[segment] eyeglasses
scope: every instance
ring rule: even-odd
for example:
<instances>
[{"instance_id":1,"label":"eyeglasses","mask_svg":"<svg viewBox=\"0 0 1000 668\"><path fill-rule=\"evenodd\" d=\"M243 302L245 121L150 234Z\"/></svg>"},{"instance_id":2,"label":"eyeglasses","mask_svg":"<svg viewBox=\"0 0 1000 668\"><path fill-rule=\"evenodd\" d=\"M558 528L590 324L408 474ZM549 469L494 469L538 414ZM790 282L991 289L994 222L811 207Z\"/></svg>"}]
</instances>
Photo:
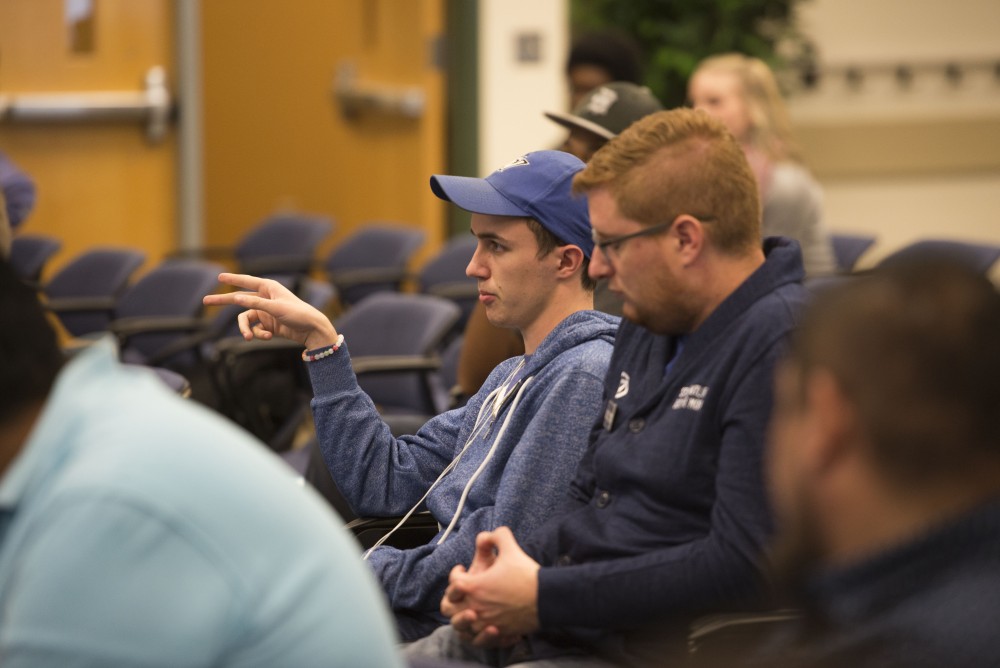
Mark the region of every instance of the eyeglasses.
<instances>
[{"instance_id":1,"label":"eyeglasses","mask_svg":"<svg viewBox=\"0 0 1000 668\"><path fill-rule=\"evenodd\" d=\"M673 224L674 220L658 224L647 227L637 232L604 239L601 239L596 231L592 229L592 238L595 246L603 252L609 258L614 254L619 253L623 243L631 239L652 235L662 232L670 228Z\"/></svg>"},{"instance_id":2,"label":"eyeglasses","mask_svg":"<svg viewBox=\"0 0 1000 668\"><path fill-rule=\"evenodd\" d=\"M650 226L636 232L611 238L600 239L598 233L592 229L592 239L596 247L604 253L606 257L610 258L620 252L621 245L628 240L640 237L653 235L670 229L676 221L676 216L673 220L666 222ZM700 222L712 222L715 218L708 216L702 217L696 216Z\"/></svg>"}]
</instances>

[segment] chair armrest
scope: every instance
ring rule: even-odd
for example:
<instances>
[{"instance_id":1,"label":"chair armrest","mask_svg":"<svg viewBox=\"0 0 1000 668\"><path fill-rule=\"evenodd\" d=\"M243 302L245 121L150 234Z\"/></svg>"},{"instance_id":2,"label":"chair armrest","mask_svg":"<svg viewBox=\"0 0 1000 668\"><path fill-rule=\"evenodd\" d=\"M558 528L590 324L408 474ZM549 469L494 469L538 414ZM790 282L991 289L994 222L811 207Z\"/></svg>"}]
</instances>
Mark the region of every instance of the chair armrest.
<instances>
[{"instance_id":1,"label":"chair armrest","mask_svg":"<svg viewBox=\"0 0 1000 668\"><path fill-rule=\"evenodd\" d=\"M259 339L246 340L241 337L226 337L218 341L215 345L215 352L219 358L261 351L293 350L300 352L304 349L301 344L287 339L275 338L267 340Z\"/></svg>"},{"instance_id":2,"label":"chair armrest","mask_svg":"<svg viewBox=\"0 0 1000 668\"><path fill-rule=\"evenodd\" d=\"M359 268L357 269L349 269L327 272L330 282L339 288L349 287L359 285L388 282L392 283L403 282L409 275L405 269L393 268Z\"/></svg>"},{"instance_id":3,"label":"chair armrest","mask_svg":"<svg viewBox=\"0 0 1000 668\"><path fill-rule=\"evenodd\" d=\"M434 371L440 369L442 363L440 358L436 356L404 355L382 355L352 357L351 362L355 374L372 374L415 371Z\"/></svg>"},{"instance_id":4,"label":"chair armrest","mask_svg":"<svg viewBox=\"0 0 1000 668\"><path fill-rule=\"evenodd\" d=\"M478 297L479 289L477 282L456 281L429 286L424 293L454 300L463 299L473 299Z\"/></svg>"},{"instance_id":5,"label":"chair armrest","mask_svg":"<svg viewBox=\"0 0 1000 668\"><path fill-rule=\"evenodd\" d=\"M158 333L191 332L207 327L208 322L202 318L169 316L165 317L151 316L147 317L132 317L115 320L109 323L108 329L122 340L139 334Z\"/></svg>"},{"instance_id":6,"label":"chair armrest","mask_svg":"<svg viewBox=\"0 0 1000 668\"><path fill-rule=\"evenodd\" d=\"M401 549L408 549L427 544L438 532L440 528L437 522L429 512L425 511L410 516L406 523L384 544ZM356 518L346 524L346 528L352 532L362 545L364 549L371 547L378 539L391 530L399 523L402 517L374 518Z\"/></svg>"},{"instance_id":7,"label":"chair armrest","mask_svg":"<svg viewBox=\"0 0 1000 668\"><path fill-rule=\"evenodd\" d=\"M276 274L306 275L310 272L312 265L312 258L304 258L299 255L290 255L288 256L274 256L254 258L240 261L240 272L258 276Z\"/></svg>"},{"instance_id":8,"label":"chair armrest","mask_svg":"<svg viewBox=\"0 0 1000 668\"><path fill-rule=\"evenodd\" d=\"M700 660L694 665L717 666L720 658L731 659L740 656L756 647L783 626L791 624L801 618L801 611L788 608L765 611L753 611L707 615L694 620L690 626L687 640L689 653Z\"/></svg>"},{"instance_id":9,"label":"chair armrest","mask_svg":"<svg viewBox=\"0 0 1000 668\"><path fill-rule=\"evenodd\" d=\"M176 249L168 252L164 257L165 260L178 259L230 259L234 257L234 248L227 246L211 246L185 249Z\"/></svg>"},{"instance_id":10,"label":"chair armrest","mask_svg":"<svg viewBox=\"0 0 1000 668\"><path fill-rule=\"evenodd\" d=\"M104 311L108 312L113 311L117 300L113 297L101 296L95 296L91 297L70 297L47 299L44 306L50 311L57 313L64 313L94 311Z\"/></svg>"}]
</instances>

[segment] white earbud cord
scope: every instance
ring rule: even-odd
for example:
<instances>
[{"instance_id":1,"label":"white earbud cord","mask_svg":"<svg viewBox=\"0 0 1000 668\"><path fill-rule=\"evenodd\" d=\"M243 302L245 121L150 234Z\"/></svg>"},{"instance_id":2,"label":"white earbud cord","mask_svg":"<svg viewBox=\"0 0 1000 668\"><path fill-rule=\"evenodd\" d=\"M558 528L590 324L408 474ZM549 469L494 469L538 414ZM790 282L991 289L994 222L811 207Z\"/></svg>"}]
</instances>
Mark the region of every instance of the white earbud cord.
<instances>
[{"instance_id":1,"label":"white earbud cord","mask_svg":"<svg viewBox=\"0 0 1000 668\"><path fill-rule=\"evenodd\" d=\"M499 443L503 436L514 413L522 395L533 378L528 376L520 387L502 424L486 456L469 480L463 491L456 510L448 526L437 543L442 543L451 533L455 526L466 501L471 487L483 471L493 456Z\"/></svg>"},{"instance_id":2,"label":"white earbud cord","mask_svg":"<svg viewBox=\"0 0 1000 668\"><path fill-rule=\"evenodd\" d=\"M506 400L506 395L509 383L524 366L524 358L520 362L501 385L488 394L480 409L470 435L462 449L458 454L439 475L425 493L391 530L384 535L363 554L363 560L367 560L373 551L384 544L414 513L424 502L431 492L443 478L455 468L468 449L485 428L491 424L491 419L483 420L484 412L488 418L496 419L500 409ZM502 427L506 428L506 421Z\"/></svg>"}]
</instances>

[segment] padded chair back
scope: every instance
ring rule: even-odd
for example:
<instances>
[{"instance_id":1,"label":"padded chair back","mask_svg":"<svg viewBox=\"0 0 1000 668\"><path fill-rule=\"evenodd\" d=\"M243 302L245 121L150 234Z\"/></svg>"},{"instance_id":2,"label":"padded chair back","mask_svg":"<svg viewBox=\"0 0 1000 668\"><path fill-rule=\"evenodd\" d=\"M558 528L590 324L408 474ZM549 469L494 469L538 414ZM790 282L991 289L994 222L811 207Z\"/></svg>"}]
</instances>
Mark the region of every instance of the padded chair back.
<instances>
[{"instance_id":1,"label":"padded chair back","mask_svg":"<svg viewBox=\"0 0 1000 668\"><path fill-rule=\"evenodd\" d=\"M439 353L446 336L452 329L460 314L458 306L449 300L429 295L384 292L368 296L336 321L337 330L345 336L352 359L370 356L429 356ZM426 379L426 373L401 371L359 376L359 384L382 411L434 415L438 410Z\"/></svg>"},{"instance_id":2,"label":"padded chair back","mask_svg":"<svg viewBox=\"0 0 1000 668\"><path fill-rule=\"evenodd\" d=\"M831 240L838 272L846 273L852 271L860 257L876 242L876 237L868 235L840 234L831 234Z\"/></svg>"},{"instance_id":3,"label":"padded chair back","mask_svg":"<svg viewBox=\"0 0 1000 668\"><path fill-rule=\"evenodd\" d=\"M332 220L323 216L296 214L282 214L268 218L244 236L234 251L241 272L257 275L290 274L307 274L311 267L316 250L320 244L335 229Z\"/></svg>"},{"instance_id":4,"label":"padded chair back","mask_svg":"<svg viewBox=\"0 0 1000 668\"><path fill-rule=\"evenodd\" d=\"M953 261L964 265L975 271L986 274L1000 258L1000 246L936 239L929 239L915 242L899 249L881 260L879 267L891 266L897 263L923 259L933 259Z\"/></svg>"},{"instance_id":5,"label":"padded chair back","mask_svg":"<svg viewBox=\"0 0 1000 668\"><path fill-rule=\"evenodd\" d=\"M106 298L110 301L119 297L126 288L131 277L145 260L145 254L135 249L115 248L95 248L81 254L60 269L45 285L43 291L50 300L73 298ZM56 312L59 319L68 332L77 337L106 330L113 316L113 309L100 311Z\"/></svg>"},{"instance_id":6,"label":"padded chair back","mask_svg":"<svg viewBox=\"0 0 1000 668\"><path fill-rule=\"evenodd\" d=\"M146 274L123 294L115 310L115 319L151 317L197 318L203 310L202 298L218 289L218 275L223 269L219 264L197 260L166 261ZM126 348L122 352L122 359L131 362L141 362L181 336L177 333L144 333L131 337Z\"/></svg>"},{"instance_id":7,"label":"padded chair back","mask_svg":"<svg viewBox=\"0 0 1000 668\"><path fill-rule=\"evenodd\" d=\"M368 295L384 291L399 291L405 278L408 263L425 239L425 233L419 229L383 223L369 223L342 242L329 253L323 264L331 283L337 288L341 303L345 306L353 305Z\"/></svg>"},{"instance_id":8,"label":"padded chair back","mask_svg":"<svg viewBox=\"0 0 1000 668\"><path fill-rule=\"evenodd\" d=\"M12 241L10 253L10 264L17 275L23 280L37 285L40 281L41 275L45 265L49 260L61 247L61 241L55 238L44 235L34 235L25 234L15 236Z\"/></svg>"},{"instance_id":9,"label":"padded chair back","mask_svg":"<svg viewBox=\"0 0 1000 668\"><path fill-rule=\"evenodd\" d=\"M462 315L457 327L462 329L478 299L478 280L466 275L466 269L473 256L478 243L477 238L471 235L464 235L450 239L436 256L430 259L421 269L418 275L419 290L425 293L444 297L456 302L462 310Z\"/></svg>"},{"instance_id":10,"label":"padded chair back","mask_svg":"<svg viewBox=\"0 0 1000 668\"><path fill-rule=\"evenodd\" d=\"M436 379L437 384L436 389L435 401L438 413L463 405L468 397L461 396L461 391L458 387L458 370L462 347L464 343L464 334L460 334L452 339L446 346L441 354L441 367Z\"/></svg>"}]
</instances>

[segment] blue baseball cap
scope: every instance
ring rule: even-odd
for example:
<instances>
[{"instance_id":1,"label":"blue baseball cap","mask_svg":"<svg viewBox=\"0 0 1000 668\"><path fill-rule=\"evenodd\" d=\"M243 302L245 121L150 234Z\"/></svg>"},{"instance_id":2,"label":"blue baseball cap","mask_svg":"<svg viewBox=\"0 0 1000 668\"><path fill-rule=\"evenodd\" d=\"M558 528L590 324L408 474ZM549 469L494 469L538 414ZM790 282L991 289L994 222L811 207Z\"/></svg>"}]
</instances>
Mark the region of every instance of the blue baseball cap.
<instances>
[{"instance_id":1,"label":"blue baseball cap","mask_svg":"<svg viewBox=\"0 0 1000 668\"><path fill-rule=\"evenodd\" d=\"M560 240L580 247L587 258L591 256L593 244L586 196L573 194L571 189L573 177L586 165L573 155L561 151L545 150L526 154L499 168L485 178L441 175L431 175L430 184L435 195L472 213L533 218Z\"/></svg>"}]
</instances>

